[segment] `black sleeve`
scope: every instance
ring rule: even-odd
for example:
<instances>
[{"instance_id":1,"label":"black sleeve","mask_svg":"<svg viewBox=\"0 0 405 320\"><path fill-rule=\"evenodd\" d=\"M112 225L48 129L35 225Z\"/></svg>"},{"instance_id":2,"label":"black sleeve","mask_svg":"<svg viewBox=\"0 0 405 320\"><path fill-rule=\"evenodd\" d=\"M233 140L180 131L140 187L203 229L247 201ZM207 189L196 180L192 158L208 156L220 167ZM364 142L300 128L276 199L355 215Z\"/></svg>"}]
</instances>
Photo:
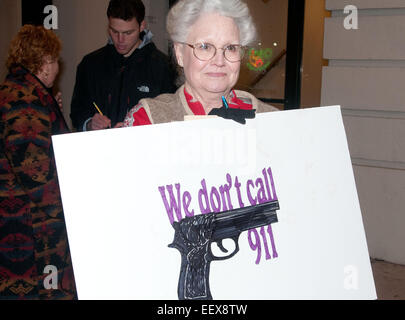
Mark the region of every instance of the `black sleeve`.
<instances>
[{"instance_id":1,"label":"black sleeve","mask_svg":"<svg viewBox=\"0 0 405 320\"><path fill-rule=\"evenodd\" d=\"M156 68L153 73L155 76L155 83L159 84L159 90L158 94L169 93L174 93L177 89L175 83L177 75L175 66L171 63L169 58L165 55L161 54L157 60L160 62L151 64Z\"/></svg>"},{"instance_id":2,"label":"black sleeve","mask_svg":"<svg viewBox=\"0 0 405 320\"><path fill-rule=\"evenodd\" d=\"M83 61L78 65L76 75L76 80L73 93L71 104L71 111L70 115L72 122L73 127L78 131L82 131L83 123L88 119L93 116L94 110L90 107L92 106L90 84L89 72L87 70L85 60L81 60Z\"/></svg>"}]
</instances>

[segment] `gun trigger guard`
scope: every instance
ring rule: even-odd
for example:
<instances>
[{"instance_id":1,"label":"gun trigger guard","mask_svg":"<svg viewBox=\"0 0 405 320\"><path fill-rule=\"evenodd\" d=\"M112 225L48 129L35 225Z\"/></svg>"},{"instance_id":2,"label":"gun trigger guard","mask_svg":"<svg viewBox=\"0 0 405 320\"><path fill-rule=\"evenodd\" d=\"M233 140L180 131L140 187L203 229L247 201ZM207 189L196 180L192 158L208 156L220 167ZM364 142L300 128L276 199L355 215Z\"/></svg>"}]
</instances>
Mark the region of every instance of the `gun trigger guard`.
<instances>
[{"instance_id":1,"label":"gun trigger guard","mask_svg":"<svg viewBox=\"0 0 405 320\"><path fill-rule=\"evenodd\" d=\"M235 245L235 250L230 254L226 256L222 257L218 257L214 256L211 252L211 256L212 260L216 260L220 261L221 260L225 260L230 258L234 256L239 250L239 246L238 242L239 238L239 235L229 238L232 239L234 241ZM216 242L218 246L222 252L226 253L229 251L223 246L222 241L221 239L220 241Z\"/></svg>"}]
</instances>

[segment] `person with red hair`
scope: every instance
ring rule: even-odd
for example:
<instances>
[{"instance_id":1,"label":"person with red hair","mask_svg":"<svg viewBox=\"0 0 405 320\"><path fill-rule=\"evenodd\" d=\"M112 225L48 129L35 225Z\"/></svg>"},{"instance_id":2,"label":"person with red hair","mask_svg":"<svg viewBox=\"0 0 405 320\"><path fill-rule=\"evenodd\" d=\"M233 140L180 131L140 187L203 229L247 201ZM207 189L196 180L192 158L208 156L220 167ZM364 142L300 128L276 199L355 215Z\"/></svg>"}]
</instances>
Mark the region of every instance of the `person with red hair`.
<instances>
[{"instance_id":1,"label":"person with red hair","mask_svg":"<svg viewBox=\"0 0 405 320\"><path fill-rule=\"evenodd\" d=\"M24 25L11 43L6 64L9 72L5 80L0 86L0 270L0 299L77 299L70 254L51 138L52 135L68 133L69 129L58 104L50 90L53 85L59 70L58 60L61 49L61 42L55 34L41 26Z\"/></svg>"}]
</instances>

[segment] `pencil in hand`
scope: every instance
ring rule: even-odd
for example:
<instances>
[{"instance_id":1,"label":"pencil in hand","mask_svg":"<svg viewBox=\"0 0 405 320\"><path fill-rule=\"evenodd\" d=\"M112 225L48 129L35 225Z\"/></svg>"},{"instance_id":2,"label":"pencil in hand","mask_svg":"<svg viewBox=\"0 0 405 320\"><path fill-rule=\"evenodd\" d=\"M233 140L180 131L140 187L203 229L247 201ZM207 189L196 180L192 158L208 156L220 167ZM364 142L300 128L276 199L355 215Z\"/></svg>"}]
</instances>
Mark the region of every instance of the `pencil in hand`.
<instances>
[{"instance_id":1,"label":"pencil in hand","mask_svg":"<svg viewBox=\"0 0 405 320\"><path fill-rule=\"evenodd\" d=\"M93 102L93 104L99 114L104 117L103 113L101 111L95 102ZM110 125L109 123L108 128L111 128L111 124ZM110 121L108 118L106 119L109 121Z\"/></svg>"},{"instance_id":2,"label":"pencil in hand","mask_svg":"<svg viewBox=\"0 0 405 320\"><path fill-rule=\"evenodd\" d=\"M103 116L103 114L95 102L93 102L93 104L98 112L99 114Z\"/></svg>"}]
</instances>

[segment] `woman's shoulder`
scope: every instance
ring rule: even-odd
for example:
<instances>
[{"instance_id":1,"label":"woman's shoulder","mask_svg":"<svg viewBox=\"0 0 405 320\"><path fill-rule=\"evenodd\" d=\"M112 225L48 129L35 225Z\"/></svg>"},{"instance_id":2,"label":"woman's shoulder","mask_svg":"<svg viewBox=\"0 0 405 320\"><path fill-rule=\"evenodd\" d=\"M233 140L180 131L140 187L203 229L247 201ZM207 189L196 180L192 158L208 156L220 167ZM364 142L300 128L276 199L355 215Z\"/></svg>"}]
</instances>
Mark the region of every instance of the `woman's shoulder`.
<instances>
[{"instance_id":1,"label":"woman's shoulder","mask_svg":"<svg viewBox=\"0 0 405 320\"><path fill-rule=\"evenodd\" d=\"M181 96L184 89L183 85L174 93L164 93L157 96L153 98L144 98L140 100L138 105L145 106L145 105L150 106L152 106L158 108L165 108L169 106L174 106L175 109L177 105L181 105L182 101Z\"/></svg>"},{"instance_id":2,"label":"woman's shoulder","mask_svg":"<svg viewBox=\"0 0 405 320\"><path fill-rule=\"evenodd\" d=\"M175 121L183 121L185 113L181 98L182 88L179 88L175 93L171 94L166 93L160 95L155 98L141 99L140 103L148 108L153 119L153 123L163 123Z\"/></svg>"},{"instance_id":3,"label":"woman's shoulder","mask_svg":"<svg viewBox=\"0 0 405 320\"><path fill-rule=\"evenodd\" d=\"M17 110L24 110L25 107L29 105L33 109L40 113L47 113L47 108L54 103L53 98L50 93L36 77L28 72L23 73L17 73L9 74L6 79L0 87L0 98L3 110L8 109L17 112Z\"/></svg>"},{"instance_id":4,"label":"woman's shoulder","mask_svg":"<svg viewBox=\"0 0 405 320\"><path fill-rule=\"evenodd\" d=\"M139 103L143 103L147 102L148 104L152 103L153 104L168 104L172 103L178 99L178 97L177 93L164 93L152 98L144 98L139 101Z\"/></svg>"},{"instance_id":5,"label":"woman's shoulder","mask_svg":"<svg viewBox=\"0 0 405 320\"><path fill-rule=\"evenodd\" d=\"M127 126L162 123L182 120L184 113L180 98L180 87L175 94L168 93L162 94L154 98L145 98L140 100L138 104L129 111L124 122L126 127Z\"/></svg>"},{"instance_id":6,"label":"woman's shoulder","mask_svg":"<svg viewBox=\"0 0 405 320\"><path fill-rule=\"evenodd\" d=\"M8 78L0 85L0 98L2 107L9 105L13 102L25 100L27 96L31 96L32 89L27 84L20 81L14 81L14 79Z\"/></svg>"}]
</instances>

